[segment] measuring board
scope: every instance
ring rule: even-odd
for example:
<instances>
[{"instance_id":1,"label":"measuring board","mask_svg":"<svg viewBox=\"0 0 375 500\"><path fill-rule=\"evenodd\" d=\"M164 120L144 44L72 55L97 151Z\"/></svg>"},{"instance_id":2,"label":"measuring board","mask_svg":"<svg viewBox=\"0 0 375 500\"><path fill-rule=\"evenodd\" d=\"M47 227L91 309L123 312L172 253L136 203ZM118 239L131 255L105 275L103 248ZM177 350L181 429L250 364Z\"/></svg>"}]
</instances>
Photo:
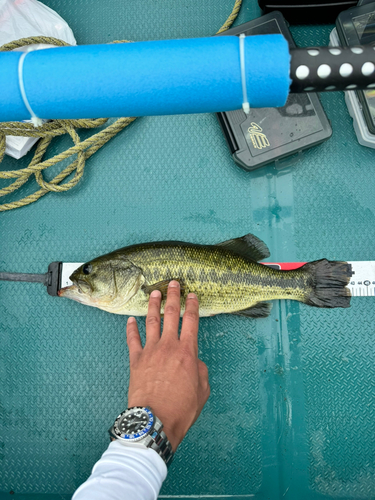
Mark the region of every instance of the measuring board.
<instances>
[{"instance_id":1,"label":"measuring board","mask_svg":"<svg viewBox=\"0 0 375 500\"><path fill-rule=\"evenodd\" d=\"M58 296L59 289L69 286L73 284L70 277L73 272L84 263L73 263L53 262L49 265L47 273L41 274L32 274L16 273L0 272L0 280L13 281L40 282L46 286L48 294L52 296ZM375 296L375 261L347 261L352 267L352 278L347 286L350 290L352 296ZM281 263L263 262L262 264L283 271L293 270L303 266L307 262L291 263Z\"/></svg>"},{"instance_id":2,"label":"measuring board","mask_svg":"<svg viewBox=\"0 0 375 500\"><path fill-rule=\"evenodd\" d=\"M347 286L351 291L352 296L375 296L375 261L348 261L348 263L352 265L353 274L350 282ZM59 289L68 286L73 285L69 278L74 271L84 263L61 263L61 271L59 283L60 283ZM275 263L267 262L262 264L284 271L296 269L306 264L306 262L292 263Z\"/></svg>"}]
</instances>

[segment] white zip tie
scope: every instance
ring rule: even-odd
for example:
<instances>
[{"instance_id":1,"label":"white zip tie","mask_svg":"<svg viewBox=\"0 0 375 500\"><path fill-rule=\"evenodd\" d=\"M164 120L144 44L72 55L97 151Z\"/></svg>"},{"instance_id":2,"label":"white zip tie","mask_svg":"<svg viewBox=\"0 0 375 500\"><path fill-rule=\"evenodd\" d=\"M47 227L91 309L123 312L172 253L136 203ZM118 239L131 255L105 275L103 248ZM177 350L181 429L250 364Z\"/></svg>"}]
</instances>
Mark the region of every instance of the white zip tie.
<instances>
[{"instance_id":1,"label":"white zip tie","mask_svg":"<svg viewBox=\"0 0 375 500\"><path fill-rule=\"evenodd\" d=\"M33 123L34 127L38 127L43 125L43 121L41 118L37 117L31 107L26 95L23 78L23 66L25 58L29 52L36 49L27 49L21 56L18 63L18 74L19 86L22 98L25 105L31 116L31 122Z\"/></svg>"},{"instance_id":2,"label":"white zip tie","mask_svg":"<svg viewBox=\"0 0 375 500\"><path fill-rule=\"evenodd\" d=\"M240 58L241 78L243 98L243 102L242 107L244 112L248 115L250 112L250 105L248 101L246 81L245 62L244 46L245 34L241 33L239 37L239 46Z\"/></svg>"}]
</instances>

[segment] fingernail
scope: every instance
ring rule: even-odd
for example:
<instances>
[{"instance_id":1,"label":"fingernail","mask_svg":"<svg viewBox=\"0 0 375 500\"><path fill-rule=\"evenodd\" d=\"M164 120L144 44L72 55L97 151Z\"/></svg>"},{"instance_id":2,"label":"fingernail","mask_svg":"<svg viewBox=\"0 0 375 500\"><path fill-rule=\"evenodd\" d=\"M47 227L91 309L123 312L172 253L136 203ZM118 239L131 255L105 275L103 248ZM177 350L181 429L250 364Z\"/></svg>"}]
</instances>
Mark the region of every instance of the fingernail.
<instances>
[{"instance_id":1,"label":"fingernail","mask_svg":"<svg viewBox=\"0 0 375 500\"><path fill-rule=\"evenodd\" d=\"M161 295L161 294L160 290L153 290L150 295L150 297L160 297Z\"/></svg>"},{"instance_id":2,"label":"fingernail","mask_svg":"<svg viewBox=\"0 0 375 500\"><path fill-rule=\"evenodd\" d=\"M136 319L133 317L129 317L128 319L128 323L132 323L136 322Z\"/></svg>"},{"instance_id":3,"label":"fingernail","mask_svg":"<svg viewBox=\"0 0 375 500\"><path fill-rule=\"evenodd\" d=\"M179 287L180 285L178 281L173 280L169 283L169 287Z\"/></svg>"},{"instance_id":4,"label":"fingernail","mask_svg":"<svg viewBox=\"0 0 375 500\"><path fill-rule=\"evenodd\" d=\"M194 293L190 293L187 295L187 299L197 298L196 294Z\"/></svg>"}]
</instances>

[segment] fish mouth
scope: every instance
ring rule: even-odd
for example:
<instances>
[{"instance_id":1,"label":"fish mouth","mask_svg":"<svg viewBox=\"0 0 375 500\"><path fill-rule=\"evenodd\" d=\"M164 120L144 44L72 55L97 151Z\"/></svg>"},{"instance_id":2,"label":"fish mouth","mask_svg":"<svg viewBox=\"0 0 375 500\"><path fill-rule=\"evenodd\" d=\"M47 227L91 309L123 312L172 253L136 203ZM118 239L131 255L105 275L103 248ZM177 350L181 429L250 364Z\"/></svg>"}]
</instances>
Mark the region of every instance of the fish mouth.
<instances>
[{"instance_id":1,"label":"fish mouth","mask_svg":"<svg viewBox=\"0 0 375 500\"><path fill-rule=\"evenodd\" d=\"M87 302L87 298L84 293L79 286L78 286L74 284L73 285L66 287L61 288L58 292L58 296L61 297L68 298L76 301L80 303L86 304Z\"/></svg>"}]
</instances>

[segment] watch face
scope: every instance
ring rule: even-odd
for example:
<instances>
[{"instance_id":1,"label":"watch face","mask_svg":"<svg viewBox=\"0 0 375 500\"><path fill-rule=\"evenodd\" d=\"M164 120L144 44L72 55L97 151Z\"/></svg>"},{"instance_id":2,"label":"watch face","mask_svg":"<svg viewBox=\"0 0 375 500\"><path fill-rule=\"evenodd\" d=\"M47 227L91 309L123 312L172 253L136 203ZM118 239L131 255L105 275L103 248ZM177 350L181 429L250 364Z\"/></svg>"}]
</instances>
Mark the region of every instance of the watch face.
<instances>
[{"instance_id":1,"label":"watch face","mask_svg":"<svg viewBox=\"0 0 375 500\"><path fill-rule=\"evenodd\" d=\"M148 434L152 427L154 420L153 414L148 408L142 407L134 407L126 410L118 416L114 425L114 430L117 436L130 441L136 441Z\"/></svg>"}]
</instances>

